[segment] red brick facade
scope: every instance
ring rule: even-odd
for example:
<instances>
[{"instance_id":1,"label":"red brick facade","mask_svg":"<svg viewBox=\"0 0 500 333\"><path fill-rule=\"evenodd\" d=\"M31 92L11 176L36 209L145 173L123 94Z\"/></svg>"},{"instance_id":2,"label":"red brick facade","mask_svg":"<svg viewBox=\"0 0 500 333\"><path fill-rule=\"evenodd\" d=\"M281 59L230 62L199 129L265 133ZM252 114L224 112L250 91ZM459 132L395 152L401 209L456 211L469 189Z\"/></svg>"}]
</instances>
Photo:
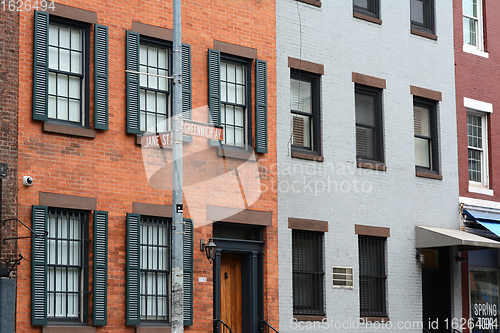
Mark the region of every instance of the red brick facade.
<instances>
[{"instance_id":1,"label":"red brick facade","mask_svg":"<svg viewBox=\"0 0 500 333\"><path fill-rule=\"evenodd\" d=\"M133 213L134 202L162 205L172 205L171 192L149 186L144 170L143 155L134 135L126 134L125 43L126 31L133 30L133 22L139 22L158 27L172 29L172 2L136 2L60 1L65 4L97 13L97 23L109 27L109 131L96 130L94 139L43 131L43 122L32 120L33 54L33 36L34 12L22 12L20 20L19 113L19 195L18 215L21 220L31 223L31 206L39 204L40 192L96 198L96 209L109 212L108 265L108 302L107 325L96 327L97 332L134 332L134 327L125 325L126 245L126 213ZM272 0L207 1L182 0L182 42L191 45L192 107L196 108L208 105L207 50L214 48L214 40L256 49L258 59L267 61L268 154L256 154L262 188L267 190L248 210L272 212L272 224L264 228L264 316L274 327L278 327L277 201L275 188L276 176L266 171L272 170L276 160L276 117L275 6ZM200 184L200 196L185 208L184 216L194 218L194 325L184 329L190 332L210 332L213 326L213 270L204 253L199 250L200 239L208 240L212 235L212 221L206 219L206 189ZM40 327L31 325L31 265L21 265L18 274L16 332L40 332ZM201 154L184 159L185 183L196 182L220 174L209 167L212 163L221 163L223 157L218 157L215 149L209 149L208 143L203 143L207 149ZM235 207L234 195L240 193L228 184L218 183L219 193L227 189L226 195L215 200L218 206ZM93 27L90 45L90 129L93 129ZM23 240L19 242L20 251L28 258L31 254L31 240ZM22 187L22 175L30 174L36 182L30 187ZM242 163L238 159L225 158L226 171ZM184 145L185 156L201 141L197 137L193 143ZM252 61L252 94L255 94L255 61ZM192 119L205 122L209 119L202 119L195 113ZM198 277L207 277L207 283L198 283ZM254 121L255 104L253 96L251 107ZM214 175L201 177L206 170ZM26 236L24 230L18 235ZM92 261L91 246L89 256Z\"/></svg>"},{"instance_id":2,"label":"red brick facade","mask_svg":"<svg viewBox=\"0 0 500 333\"><path fill-rule=\"evenodd\" d=\"M19 66L18 62L19 56L19 13L6 11L0 15L0 136L0 163L7 168L6 177L0 176L0 239L15 237L18 224L16 221L9 221L4 225L3 220L17 218L17 174L18 128L17 116L18 108L18 72ZM0 266L7 264L12 267L11 261L17 259L17 241L8 239L6 242L0 241Z\"/></svg>"}]
</instances>

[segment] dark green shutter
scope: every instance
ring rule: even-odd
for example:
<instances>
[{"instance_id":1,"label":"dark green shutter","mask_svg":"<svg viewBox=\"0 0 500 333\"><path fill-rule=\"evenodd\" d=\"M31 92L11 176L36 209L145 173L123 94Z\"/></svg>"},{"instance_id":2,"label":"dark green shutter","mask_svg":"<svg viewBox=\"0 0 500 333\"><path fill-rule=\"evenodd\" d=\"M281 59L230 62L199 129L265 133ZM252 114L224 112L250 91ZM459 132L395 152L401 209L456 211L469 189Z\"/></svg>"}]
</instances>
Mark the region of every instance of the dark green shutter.
<instances>
[{"instance_id":1,"label":"dark green shutter","mask_svg":"<svg viewBox=\"0 0 500 333\"><path fill-rule=\"evenodd\" d=\"M139 244L140 236L140 214L127 214L127 219L126 223L127 227L126 254L126 275L127 279L126 284L126 325L140 325L140 242Z\"/></svg>"},{"instance_id":2,"label":"dark green shutter","mask_svg":"<svg viewBox=\"0 0 500 333\"><path fill-rule=\"evenodd\" d=\"M221 108L220 85L220 52L216 50L208 49L208 73L209 99L208 103L212 121L214 125L220 125L220 112Z\"/></svg>"},{"instance_id":3,"label":"dark green shutter","mask_svg":"<svg viewBox=\"0 0 500 333\"><path fill-rule=\"evenodd\" d=\"M93 234L93 286L92 290L93 300L93 326L103 326L107 324L107 280L108 246L108 212L100 211L94 211Z\"/></svg>"},{"instance_id":4,"label":"dark green shutter","mask_svg":"<svg viewBox=\"0 0 500 333\"><path fill-rule=\"evenodd\" d=\"M191 81L191 49L190 45L182 44L182 104L183 120L192 120L192 104Z\"/></svg>"},{"instance_id":5,"label":"dark green shutter","mask_svg":"<svg viewBox=\"0 0 500 333\"><path fill-rule=\"evenodd\" d=\"M262 60L256 59L256 81L255 79L256 86L255 97L256 95L256 127L255 148L256 152L261 153L268 153L267 122L267 62Z\"/></svg>"},{"instance_id":6,"label":"dark green shutter","mask_svg":"<svg viewBox=\"0 0 500 333\"><path fill-rule=\"evenodd\" d=\"M140 134L140 113L139 109L140 103L139 98L140 86L138 74L126 72L126 80L127 126L127 133L136 134ZM139 47L140 39L138 33L127 31L126 34L126 70L137 72L139 71Z\"/></svg>"},{"instance_id":7,"label":"dark green shutter","mask_svg":"<svg viewBox=\"0 0 500 333\"><path fill-rule=\"evenodd\" d=\"M32 307L32 316L31 325L47 325L47 240L45 233L47 229L48 209L44 206L34 206L32 208L32 230L39 236L32 238L32 275L31 279L32 285L31 287L32 297L31 303Z\"/></svg>"},{"instance_id":8,"label":"dark green shutter","mask_svg":"<svg viewBox=\"0 0 500 333\"><path fill-rule=\"evenodd\" d=\"M33 79L33 119L45 121L48 119L48 38L49 14L41 11L35 11L34 34Z\"/></svg>"},{"instance_id":9,"label":"dark green shutter","mask_svg":"<svg viewBox=\"0 0 500 333\"><path fill-rule=\"evenodd\" d=\"M183 279L184 301L184 306L183 310L184 314L184 326L193 326L193 221L190 219L184 219L184 231L183 254Z\"/></svg>"},{"instance_id":10,"label":"dark green shutter","mask_svg":"<svg viewBox=\"0 0 500 333\"><path fill-rule=\"evenodd\" d=\"M94 30L94 52L95 50L94 59L94 129L108 130L108 27L96 24L95 23Z\"/></svg>"}]
</instances>

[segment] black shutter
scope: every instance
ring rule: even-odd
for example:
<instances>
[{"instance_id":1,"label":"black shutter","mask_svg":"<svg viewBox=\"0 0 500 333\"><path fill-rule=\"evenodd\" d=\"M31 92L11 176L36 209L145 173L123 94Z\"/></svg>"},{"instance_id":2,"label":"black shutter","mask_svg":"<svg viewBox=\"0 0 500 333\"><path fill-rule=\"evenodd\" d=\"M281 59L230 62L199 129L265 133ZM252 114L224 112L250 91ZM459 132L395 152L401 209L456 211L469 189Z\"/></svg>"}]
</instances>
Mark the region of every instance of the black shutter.
<instances>
[{"instance_id":1,"label":"black shutter","mask_svg":"<svg viewBox=\"0 0 500 333\"><path fill-rule=\"evenodd\" d=\"M134 73L127 72L126 76L127 122L127 133L136 134L140 134L140 114L139 105L140 107L139 94L140 90L139 75ZM127 31L126 34L126 70L137 72L139 71L139 47L140 39L138 33Z\"/></svg>"},{"instance_id":2,"label":"black shutter","mask_svg":"<svg viewBox=\"0 0 500 333\"><path fill-rule=\"evenodd\" d=\"M103 211L94 211L93 234L93 287L92 291L93 299L93 326L103 326L107 324L107 277L108 255L108 213Z\"/></svg>"},{"instance_id":3,"label":"black shutter","mask_svg":"<svg viewBox=\"0 0 500 333\"><path fill-rule=\"evenodd\" d=\"M256 127L255 148L256 152L261 153L268 153L267 124L267 62L262 60L256 59L256 89L255 93L256 99Z\"/></svg>"},{"instance_id":4,"label":"black shutter","mask_svg":"<svg viewBox=\"0 0 500 333\"><path fill-rule=\"evenodd\" d=\"M183 310L184 316L184 326L193 326L193 221L190 219L184 219L184 231L183 254L183 279L184 301L184 306Z\"/></svg>"},{"instance_id":5,"label":"black shutter","mask_svg":"<svg viewBox=\"0 0 500 333\"><path fill-rule=\"evenodd\" d=\"M140 325L140 214L127 214L127 219L126 223L127 227L126 252L126 275L127 279L126 284L126 325Z\"/></svg>"},{"instance_id":6,"label":"black shutter","mask_svg":"<svg viewBox=\"0 0 500 333\"><path fill-rule=\"evenodd\" d=\"M211 115L212 121L214 125L220 125L220 112L221 108L220 85L220 52L216 50L208 49L208 70L209 78L208 76L209 96L209 110Z\"/></svg>"},{"instance_id":7,"label":"black shutter","mask_svg":"<svg viewBox=\"0 0 500 333\"><path fill-rule=\"evenodd\" d=\"M182 104L183 120L192 120L192 111L191 113L192 105L191 80L191 49L190 45L182 44Z\"/></svg>"},{"instance_id":8,"label":"black shutter","mask_svg":"<svg viewBox=\"0 0 500 333\"><path fill-rule=\"evenodd\" d=\"M94 129L108 130L108 27L96 24L94 25L94 52L95 50L94 60Z\"/></svg>"},{"instance_id":9,"label":"black shutter","mask_svg":"<svg viewBox=\"0 0 500 333\"><path fill-rule=\"evenodd\" d=\"M41 11L35 11L34 32L34 45L33 68L33 108L32 115L33 119L45 121L48 119L48 38L49 14Z\"/></svg>"},{"instance_id":10,"label":"black shutter","mask_svg":"<svg viewBox=\"0 0 500 333\"><path fill-rule=\"evenodd\" d=\"M32 230L36 233L37 237L32 238L32 275L31 280L32 284L31 289L32 294L31 307L32 316L31 325L47 325L47 237L46 237L48 209L44 206L33 206L32 208Z\"/></svg>"}]
</instances>

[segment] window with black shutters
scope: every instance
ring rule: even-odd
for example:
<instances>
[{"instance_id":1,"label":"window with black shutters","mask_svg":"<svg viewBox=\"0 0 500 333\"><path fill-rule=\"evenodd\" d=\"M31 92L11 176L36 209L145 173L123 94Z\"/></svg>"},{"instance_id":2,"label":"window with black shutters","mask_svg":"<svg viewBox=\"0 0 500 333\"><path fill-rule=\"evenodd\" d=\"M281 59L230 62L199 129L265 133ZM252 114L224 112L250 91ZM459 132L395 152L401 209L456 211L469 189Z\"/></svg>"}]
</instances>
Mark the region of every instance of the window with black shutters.
<instances>
[{"instance_id":1,"label":"window with black shutters","mask_svg":"<svg viewBox=\"0 0 500 333\"><path fill-rule=\"evenodd\" d=\"M292 263L293 285L293 313L296 315L324 315L323 287L324 283L323 254L323 233L319 232L296 230L292 230Z\"/></svg>"},{"instance_id":2,"label":"window with black shutters","mask_svg":"<svg viewBox=\"0 0 500 333\"><path fill-rule=\"evenodd\" d=\"M359 249L359 279L360 301L360 317L387 317L386 304L386 280L385 257L385 248L386 238L380 237L358 235Z\"/></svg>"}]
</instances>

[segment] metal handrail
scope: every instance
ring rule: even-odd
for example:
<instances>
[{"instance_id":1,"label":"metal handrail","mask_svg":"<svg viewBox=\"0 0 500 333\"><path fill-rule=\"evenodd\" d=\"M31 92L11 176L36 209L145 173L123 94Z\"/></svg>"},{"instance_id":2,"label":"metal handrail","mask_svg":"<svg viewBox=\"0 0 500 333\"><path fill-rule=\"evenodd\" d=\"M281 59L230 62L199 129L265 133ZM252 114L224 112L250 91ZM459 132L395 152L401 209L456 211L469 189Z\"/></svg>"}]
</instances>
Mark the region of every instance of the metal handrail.
<instances>
[{"instance_id":1,"label":"metal handrail","mask_svg":"<svg viewBox=\"0 0 500 333\"><path fill-rule=\"evenodd\" d=\"M275 333L279 333L279 331L278 331L271 325L265 320L261 320L261 332L265 332L264 331L266 325L268 327L268 331L269 333L269 328L273 330Z\"/></svg>"},{"instance_id":2,"label":"metal handrail","mask_svg":"<svg viewBox=\"0 0 500 333\"><path fill-rule=\"evenodd\" d=\"M223 326L222 333L223 333L227 332L232 333L232 331L230 327L223 321L220 319L214 319L214 331L215 333L219 333L220 332L219 328L219 324L220 322Z\"/></svg>"}]
</instances>

